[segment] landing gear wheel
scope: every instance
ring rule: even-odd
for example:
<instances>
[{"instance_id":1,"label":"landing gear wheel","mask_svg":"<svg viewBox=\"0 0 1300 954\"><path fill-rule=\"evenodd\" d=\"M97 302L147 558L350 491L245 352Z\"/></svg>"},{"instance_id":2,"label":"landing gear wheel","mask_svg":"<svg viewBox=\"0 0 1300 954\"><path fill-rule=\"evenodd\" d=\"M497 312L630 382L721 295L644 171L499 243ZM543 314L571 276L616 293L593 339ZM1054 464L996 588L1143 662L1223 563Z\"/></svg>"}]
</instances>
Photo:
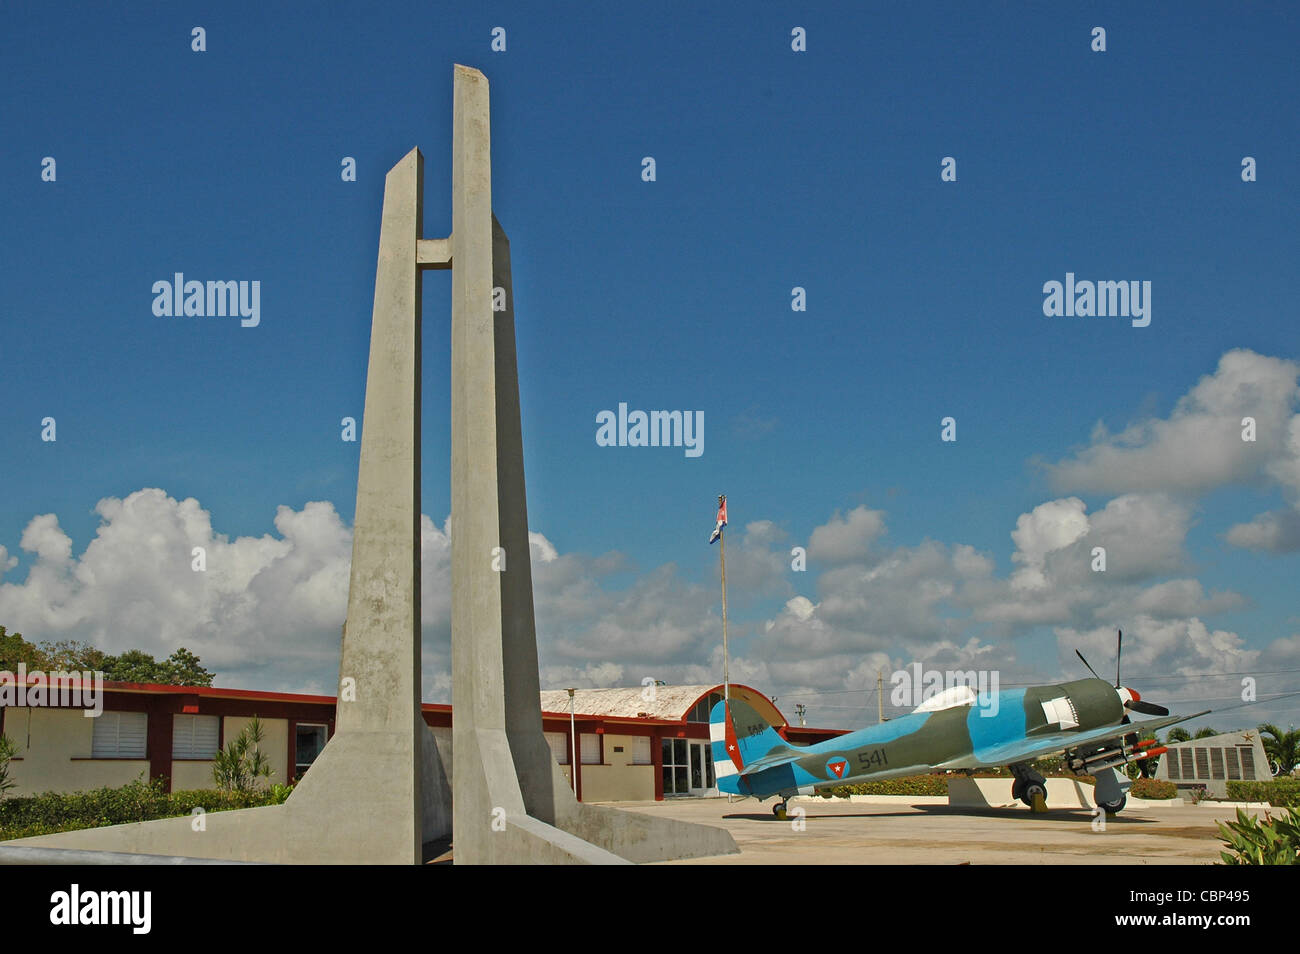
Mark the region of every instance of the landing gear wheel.
<instances>
[{"instance_id":1,"label":"landing gear wheel","mask_svg":"<svg viewBox=\"0 0 1300 954\"><path fill-rule=\"evenodd\" d=\"M1110 802L1105 802L1099 803L1099 807L1103 809L1108 815L1116 814L1122 810L1126 804L1126 796L1121 796L1118 800Z\"/></svg>"},{"instance_id":2,"label":"landing gear wheel","mask_svg":"<svg viewBox=\"0 0 1300 954\"><path fill-rule=\"evenodd\" d=\"M1046 793L1046 785L1045 780L1029 778L1023 778L1014 780L1012 787L1012 797L1022 802L1030 808L1035 808L1035 801L1041 798L1045 803Z\"/></svg>"},{"instance_id":3,"label":"landing gear wheel","mask_svg":"<svg viewBox=\"0 0 1300 954\"><path fill-rule=\"evenodd\" d=\"M1023 786L1020 798L1034 813L1046 812L1046 790L1045 783L1029 781Z\"/></svg>"},{"instance_id":4,"label":"landing gear wheel","mask_svg":"<svg viewBox=\"0 0 1300 954\"><path fill-rule=\"evenodd\" d=\"M1014 779L1011 790L1013 798L1022 802L1034 812L1046 812L1046 779L1029 765L1024 762L1011 766Z\"/></svg>"},{"instance_id":5,"label":"landing gear wheel","mask_svg":"<svg viewBox=\"0 0 1300 954\"><path fill-rule=\"evenodd\" d=\"M785 801L781 801L773 806L773 814L776 819L783 821L787 819L787 805Z\"/></svg>"}]
</instances>

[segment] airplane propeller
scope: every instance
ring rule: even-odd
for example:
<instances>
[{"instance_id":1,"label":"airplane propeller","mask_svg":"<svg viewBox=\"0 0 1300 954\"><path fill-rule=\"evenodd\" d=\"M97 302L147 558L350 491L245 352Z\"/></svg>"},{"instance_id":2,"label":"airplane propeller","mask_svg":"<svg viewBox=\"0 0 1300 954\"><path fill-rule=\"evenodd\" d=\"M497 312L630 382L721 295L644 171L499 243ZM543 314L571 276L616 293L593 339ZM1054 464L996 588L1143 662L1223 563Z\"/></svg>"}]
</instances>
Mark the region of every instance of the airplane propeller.
<instances>
[{"instance_id":1,"label":"airplane propeller","mask_svg":"<svg viewBox=\"0 0 1300 954\"><path fill-rule=\"evenodd\" d=\"M1169 710L1162 706L1142 700L1138 692L1121 686L1120 677L1120 661L1122 650L1122 629L1117 631L1116 673L1115 688L1119 693L1125 708L1137 712L1149 715L1160 716L1169 715ZM1076 654L1094 677L1101 678L1085 659L1080 651L1076 648Z\"/></svg>"},{"instance_id":2,"label":"airplane propeller","mask_svg":"<svg viewBox=\"0 0 1300 954\"><path fill-rule=\"evenodd\" d=\"M1169 715L1170 711L1168 708L1152 703L1141 700L1137 693L1130 690L1133 696L1132 700L1125 702L1125 707L1134 711L1150 715L1159 716Z\"/></svg>"},{"instance_id":3,"label":"airplane propeller","mask_svg":"<svg viewBox=\"0 0 1300 954\"><path fill-rule=\"evenodd\" d=\"M1079 650L1076 647L1076 654L1080 659L1088 670L1093 674L1093 676L1099 679L1101 678L1090 665Z\"/></svg>"}]
</instances>

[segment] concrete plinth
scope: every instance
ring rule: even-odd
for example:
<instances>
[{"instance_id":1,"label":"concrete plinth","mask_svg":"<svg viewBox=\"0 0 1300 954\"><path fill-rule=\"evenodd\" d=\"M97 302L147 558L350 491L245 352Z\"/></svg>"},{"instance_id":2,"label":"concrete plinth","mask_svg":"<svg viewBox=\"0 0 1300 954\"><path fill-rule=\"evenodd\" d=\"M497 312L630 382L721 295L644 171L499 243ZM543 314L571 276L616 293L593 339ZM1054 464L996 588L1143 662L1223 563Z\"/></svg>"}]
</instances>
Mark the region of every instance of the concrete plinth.
<instances>
[{"instance_id":1,"label":"concrete plinth","mask_svg":"<svg viewBox=\"0 0 1300 954\"><path fill-rule=\"evenodd\" d=\"M1024 803L1011 795L1013 780L1005 777L982 778L954 775L948 778L948 804L954 807L973 808L1025 808ZM1093 808L1093 786L1080 782L1074 778L1055 777L1046 779L1046 805L1052 809Z\"/></svg>"}]
</instances>

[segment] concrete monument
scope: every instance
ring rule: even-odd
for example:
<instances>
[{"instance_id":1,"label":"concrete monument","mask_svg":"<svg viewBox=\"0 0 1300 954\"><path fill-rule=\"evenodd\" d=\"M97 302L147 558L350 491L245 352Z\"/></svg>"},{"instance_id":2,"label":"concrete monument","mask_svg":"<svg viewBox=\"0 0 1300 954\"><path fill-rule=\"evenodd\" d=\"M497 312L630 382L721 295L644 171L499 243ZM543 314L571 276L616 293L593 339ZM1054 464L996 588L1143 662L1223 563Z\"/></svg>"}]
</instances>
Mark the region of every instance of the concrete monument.
<instances>
[{"instance_id":1,"label":"concrete monument","mask_svg":"<svg viewBox=\"0 0 1300 954\"><path fill-rule=\"evenodd\" d=\"M479 71L457 65L454 80L452 236L443 240L422 238L423 160L418 150L410 151L386 176L361 448L347 621L342 642L336 732L284 806L209 814L200 832L188 817L24 839L22 845L155 853L163 855L305 863L419 863L423 844L451 832L456 863L626 863L737 852L732 836L721 829L578 803L551 753L542 731L516 359L509 242L492 211L488 82ZM451 414L453 731L449 746L423 724L420 707L420 336L422 268L452 270Z\"/></svg>"}]
</instances>

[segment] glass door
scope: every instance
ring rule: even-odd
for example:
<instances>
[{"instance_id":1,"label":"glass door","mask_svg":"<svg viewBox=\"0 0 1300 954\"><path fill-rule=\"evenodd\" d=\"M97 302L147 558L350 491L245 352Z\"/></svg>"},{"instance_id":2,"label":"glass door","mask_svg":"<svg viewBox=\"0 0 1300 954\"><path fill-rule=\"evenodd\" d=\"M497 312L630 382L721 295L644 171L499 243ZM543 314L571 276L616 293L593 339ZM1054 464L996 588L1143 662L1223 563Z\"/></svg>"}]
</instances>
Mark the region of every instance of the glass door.
<instances>
[{"instance_id":1,"label":"glass door","mask_svg":"<svg viewBox=\"0 0 1300 954\"><path fill-rule=\"evenodd\" d=\"M689 790L691 795L702 796L717 794L711 751L711 746L709 742L690 741L690 786Z\"/></svg>"},{"instance_id":2,"label":"glass door","mask_svg":"<svg viewBox=\"0 0 1300 954\"><path fill-rule=\"evenodd\" d=\"M687 740L680 738L663 738L662 743L662 776L663 792L665 796L682 795L690 795L689 778L688 749Z\"/></svg>"}]
</instances>

